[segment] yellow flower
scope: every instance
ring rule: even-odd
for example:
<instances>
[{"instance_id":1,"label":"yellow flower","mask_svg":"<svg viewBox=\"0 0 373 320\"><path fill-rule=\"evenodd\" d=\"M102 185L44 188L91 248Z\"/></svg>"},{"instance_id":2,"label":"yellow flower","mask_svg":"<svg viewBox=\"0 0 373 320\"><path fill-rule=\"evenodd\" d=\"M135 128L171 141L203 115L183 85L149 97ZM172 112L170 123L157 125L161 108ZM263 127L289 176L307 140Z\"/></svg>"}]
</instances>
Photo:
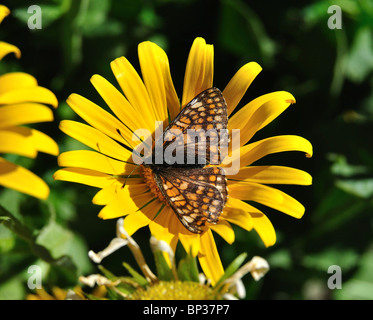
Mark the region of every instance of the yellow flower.
<instances>
[{"instance_id":1,"label":"yellow flower","mask_svg":"<svg viewBox=\"0 0 373 320\"><path fill-rule=\"evenodd\" d=\"M196 38L191 48L186 67L181 105L172 81L167 55L160 47L151 42L140 43L138 50L142 79L127 59L122 56L111 63L112 70L124 94L120 93L113 85L99 75L95 75L90 79L93 85L115 115L111 114L85 98L77 94L70 95L67 101L70 107L86 121L88 125L73 121L65 120L61 122L60 127L63 132L91 147L96 151L82 150L70 151L59 155L59 166L66 167L54 173L56 179L86 184L100 189L93 199L94 204L104 205L98 216L104 219L115 218L125 215L124 226L130 236L143 226L149 226L151 232L157 239L166 241L174 250L179 240L187 251L198 257L201 266L206 276L214 282L220 278L224 271L217 249L212 231L216 232L229 243L234 243L234 233L231 222L247 230L256 229L266 246L274 245L276 238L274 229L268 218L260 211L242 200L251 200L273 208L300 219L304 212L304 207L290 196L265 184L292 184L307 185L311 184L311 176L300 170L278 166L250 166L253 162L269 154L293 150L305 152L307 156L312 156L312 146L306 139L296 136L278 136L247 144L253 135L276 117L295 101L294 97L286 92L274 92L261 96L245 105L229 119L228 129L240 129L239 151L240 169L237 175L228 176L228 200L217 224L209 226L205 232L198 234L188 231L180 222L170 206L164 204L159 198L153 187L148 185L149 179L145 179L138 167L131 163L132 150L141 142L132 141L132 133L142 127L154 133L154 122L160 121L166 124L177 116L181 109L199 93L213 86L213 46L207 44L203 38ZM253 80L262 69L257 63L251 62L240 68L222 92L227 103L229 115L233 112ZM230 162L225 161L223 165L229 168Z\"/></svg>"},{"instance_id":2,"label":"yellow flower","mask_svg":"<svg viewBox=\"0 0 373 320\"><path fill-rule=\"evenodd\" d=\"M53 121L53 112L45 104L49 104L57 108L58 102L55 96L52 92L45 88L38 86L37 80L32 76L28 74L20 72L13 72L0 75L0 153L14 154L31 158L35 158L39 151L48 153L54 155L58 155L58 146L50 137L39 131L23 126L34 123L49 121ZM43 199L47 198L49 194L49 188L43 180L28 170L22 167L12 163L0 156L0 185ZM18 59L21 54L19 48L4 42L0 42L0 60L6 55L13 52ZM0 5L0 23L10 12L7 7Z\"/></svg>"}]
</instances>

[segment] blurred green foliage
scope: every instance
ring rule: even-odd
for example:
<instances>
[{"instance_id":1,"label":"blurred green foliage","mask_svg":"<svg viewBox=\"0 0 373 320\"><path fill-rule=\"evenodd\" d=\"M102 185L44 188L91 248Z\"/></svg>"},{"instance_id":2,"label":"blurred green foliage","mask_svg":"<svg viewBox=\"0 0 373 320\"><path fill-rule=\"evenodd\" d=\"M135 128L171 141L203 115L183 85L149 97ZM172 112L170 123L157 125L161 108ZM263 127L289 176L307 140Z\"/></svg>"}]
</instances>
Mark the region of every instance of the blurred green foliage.
<instances>
[{"instance_id":1,"label":"blurred green foliage","mask_svg":"<svg viewBox=\"0 0 373 320\"><path fill-rule=\"evenodd\" d=\"M90 84L89 79L96 72L116 84L108 63L119 56L125 55L138 70L137 43L149 39L163 47L168 54L175 86L180 96L188 51L195 37L202 36L215 47L215 86L223 88L239 67L248 61L257 61L264 69L246 93L243 103L274 90L285 90L293 93L298 102L271 124L256 135L256 139L282 134L297 134L309 139L314 147L314 156L311 160L298 153L279 154L262 159L262 163L292 166L311 172L314 180L313 187L280 187L305 205L306 213L300 221L267 208L263 208L275 226L278 240L275 246L266 249L254 231L250 234L236 227L236 241L230 246L217 236L218 249L225 267L244 251L250 256L259 255L269 260L271 270L258 284L246 276L247 299L373 299L373 293L373 147L372 139L373 105L373 0L275 1L271 2L235 0L206 1L186 0L106 0L63 0L37 1L42 10L42 30L30 30L27 26L29 2L20 0L3 1L13 12L1 25L0 38L18 46L22 52L21 61L9 57L0 66L1 73L20 69L35 76L41 85L54 91L60 102L55 122L37 125L59 143L61 151L80 149L82 145L63 135L58 129L59 120L77 118L64 101L70 93L76 92L104 106L103 102ZM0 215L0 299L23 299L27 292L28 266L35 264L41 266L46 289L56 286L64 288L75 286L79 275L97 271L97 267L88 259L87 250L101 251L114 236L115 221L102 221L96 216L100 208L91 204L95 189L75 184L53 181L52 175L58 168L56 158L41 154L37 161L9 156L11 160L30 168L44 178L51 187L50 199L42 202L10 190L0 190L0 204L5 208ZM122 261L132 264L130 252L125 247L103 261L103 266L117 274L125 272ZM336 264L342 268L342 289L331 290L327 287L328 267ZM342 8L342 29L329 29L327 23L330 16L328 9L333 4ZM145 229L134 235L145 252L148 247L149 233Z\"/></svg>"}]
</instances>

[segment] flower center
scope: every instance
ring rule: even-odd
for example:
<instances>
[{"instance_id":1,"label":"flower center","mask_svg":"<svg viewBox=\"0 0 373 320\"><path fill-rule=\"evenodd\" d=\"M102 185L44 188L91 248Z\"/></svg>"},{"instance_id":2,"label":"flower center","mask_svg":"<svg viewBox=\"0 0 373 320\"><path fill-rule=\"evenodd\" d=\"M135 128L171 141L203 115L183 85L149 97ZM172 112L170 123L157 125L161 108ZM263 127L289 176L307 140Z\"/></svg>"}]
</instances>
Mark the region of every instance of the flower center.
<instances>
[{"instance_id":1,"label":"flower center","mask_svg":"<svg viewBox=\"0 0 373 320\"><path fill-rule=\"evenodd\" d=\"M145 167L144 165L140 165L140 172L143 177L145 182L150 189L153 194L162 202L168 205L168 203L160 190L155 180L153 171L149 168Z\"/></svg>"},{"instance_id":2,"label":"flower center","mask_svg":"<svg viewBox=\"0 0 373 320\"><path fill-rule=\"evenodd\" d=\"M213 290L209 287L205 285L201 284L197 282L185 281L159 281L145 289L141 287L132 294L130 299L135 300L211 300L216 299Z\"/></svg>"}]
</instances>

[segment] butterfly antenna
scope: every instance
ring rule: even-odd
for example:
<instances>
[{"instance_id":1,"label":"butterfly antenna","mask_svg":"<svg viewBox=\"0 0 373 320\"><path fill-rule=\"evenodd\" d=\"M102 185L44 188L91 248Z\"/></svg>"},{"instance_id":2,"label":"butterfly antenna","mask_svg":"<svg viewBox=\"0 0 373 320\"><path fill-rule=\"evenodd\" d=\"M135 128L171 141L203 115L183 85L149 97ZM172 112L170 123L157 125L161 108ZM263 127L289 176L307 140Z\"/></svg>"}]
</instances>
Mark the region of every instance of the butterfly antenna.
<instances>
[{"instance_id":1,"label":"butterfly antenna","mask_svg":"<svg viewBox=\"0 0 373 320\"><path fill-rule=\"evenodd\" d=\"M125 180L121 188L123 189L126 186L128 178L130 178L130 177L135 170L136 170L139 165L138 163L130 173L131 174L127 175ZM116 130L119 135L128 143L127 139L125 139L125 138L122 134L120 130L120 129L117 128ZM139 157L141 157L140 153L138 153L133 147L132 152L134 153Z\"/></svg>"},{"instance_id":2,"label":"butterfly antenna","mask_svg":"<svg viewBox=\"0 0 373 320\"><path fill-rule=\"evenodd\" d=\"M149 149L150 149L150 146L142 139L132 130L127 126L126 127L131 131L129 132L133 132L131 133L136 136L139 140L140 141ZM128 140L124 137L119 128L116 128L117 133L120 135L131 148L134 149L134 148Z\"/></svg>"},{"instance_id":3,"label":"butterfly antenna","mask_svg":"<svg viewBox=\"0 0 373 320\"><path fill-rule=\"evenodd\" d=\"M127 181L135 170L136 170L139 165L138 163L132 171L131 171L129 175L128 174L121 188L123 189L126 185L127 183Z\"/></svg>"}]
</instances>

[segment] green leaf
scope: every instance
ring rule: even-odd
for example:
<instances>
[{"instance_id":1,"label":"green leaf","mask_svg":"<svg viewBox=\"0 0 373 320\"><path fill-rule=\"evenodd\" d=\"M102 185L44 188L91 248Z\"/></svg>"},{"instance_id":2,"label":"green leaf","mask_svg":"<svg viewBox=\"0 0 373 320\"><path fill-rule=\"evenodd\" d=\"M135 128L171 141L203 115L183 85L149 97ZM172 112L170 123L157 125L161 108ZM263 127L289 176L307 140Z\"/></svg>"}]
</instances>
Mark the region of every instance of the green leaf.
<instances>
[{"instance_id":1,"label":"green leaf","mask_svg":"<svg viewBox=\"0 0 373 320\"><path fill-rule=\"evenodd\" d=\"M284 249L280 249L275 251L268 256L268 262L272 269L273 268L282 268L288 270L292 269L292 259L289 251L288 251Z\"/></svg>"},{"instance_id":2,"label":"green leaf","mask_svg":"<svg viewBox=\"0 0 373 320\"><path fill-rule=\"evenodd\" d=\"M335 290L335 295L338 300L372 300L373 296L372 291L373 293L373 282L357 280L358 279L352 279L345 284L343 285L341 290Z\"/></svg>"},{"instance_id":3,"label":"green leaf","mask_svg":"<svg viewBox=\"0 0 373 320\"><path fill-rule=\"evenodd\" d=\"M347 180L340 180L336 181L336 186L348 193L366 199L370 198L373 194L373 179L349 179Z\"/></svg>"},{"instance_id":4,"label":"green leaf","mask_svg":"<svg viewBox=\"0 0 373 320\"><path fill-rule=\"evenodd\" d=\"M55 187L57 188L51 190L48 200L49 203L51 203L59 218L65 221L70 221L76 218L76 208L75 204L76 200L76 195L73 190L68 189L63 191L59 188ZM49 175L53 177L53 174Z\"/></svg>"},{"instance_id":5,"label":"green leaf","mask_svg":"<svg viewBox=\"0 0 373 320\"><path fill-rule=\"evenodd\" d=\"M349 52L346 68L346 74L349 78L351 80L358 83L362 82L373 70L373 31L368 27L361 27L356 33L353 42L350 53Z\"/></svg>"},{"instance_id":6,"label":"green leaf","mask_svg":"<svg viewBox=\"0 0 373 320\"><path fill-rule=\"evenodd\" d=\"M20 207L21 203L25 200L26 196L25 194L16 191L11 189L5 189L1 192L0 197L0 202L2 207L9 212L11 212L14 217L21 220L22 219L22 215L20 213ZM2 215L1 212L0 215Z\"/></svg>"},{"instance_id":7,"label":"green leaf","mask_svg":"<svg viewBox=\"0 0 373 320\"><path fill-rule=\"evenodd\" d=\"M338 265L346 272L350 270L355 267L358 262L359 255L355 250L344 248L336 248L332 247L315 253L310 253L305 256L303 260L303 264L308 268L311 268L316 270L323 271L328 270L328 267L332 265Z\"/></svg>"},{"instance_id":8,"label":"green leaf","mask_svg":"<svg viewBox=\"0 0 373 320\"><path fill-rule=\"evenodd\" d=\"M327 155L328 159L329 160L333 162L332 166L331 167L331 171L333 174L345 177L351 177L355 175L368 173L371 171L368 167L361 165L353 165L349 163L344 155L331 153Z\"/></svg>"},{"instance_id":9,"label":"green leaf","mask_svg":"<svg viewBox=\"0 0 373 320\"><path fill-rule=\"evenodd\" d=\"M347 281L343 281L343 274L342 277L342 289L338 290L334 290L334 294L337 299L346 300L350 299L367 300L372 300L373 296L373 280L372 276L373 264L373 249L371 248L364 253L364 255L359 259L357 259L357 264L359 265L359 269L351 279ZM343 267L341 271L344 271Z\"/></svg>"},{"instance_id":10,"label":"green leaf","mask_svg":"<svg viewBox=\"0 0 373 320\"><path fill-rule=\"evenodd\" d=\"M264 64L271 64L276 50L276 44L267 34L265 27L260 18L251 8L246 2L239 0L223 0L222 3L221 14L219 21L218 39L227 51L229 51L240 57L245 56L250 56L252 60L259 61Z\"/></svg>"},{"instance_id":11,"label":"green leaf","mask_svg":"<svg viewBox=\"0 0 373 320\"><path fill-rule=\"evenodd\" d=\"M3 254L10 251L14 247L15 243L15 238L13 233L7 228L4 225L0 224L0 254ZM0 217L0 222L2 218L3 217ZM7 219L6 216L5 219Z\"/></svg>"},{"instance_id":12,"label":"green leaf","mask_svg":"<svg viewBox=\"0 0 373 320\"><path fill-rule=\"evenodd\" d=\"M13 232L22 238L28 241L33 241L33 236L32 232L7 210L4 207L0 206L0 223L1 223Z\"/></svg>"},{"instance_id":13,"label":"green leaf","mask_svg":"<svg viewBox=\"0 0 373 320\"><path fill-rule=\"evenodd\" d=\"M47 27L62 16L65 12L65 8L63 6L59 5L54 5L42 4L40 5L39 5L41 9L42 23L42 28L46 28ZM29 18L33 16L34 12L29 13L28 10L29 7L21 7L13 10L12 9L12 14L22 22L27 24Z\"/></svg>"},{"instance_id":14,"label":"green leaf","mask_svg":"<svg viewBox=\"0 0 373 320\"><path fill-rule=\"evenodd\" d=\"M104 36L117 35L122 32L122 24L114 20L109 19L108 15L110 8L110 1L94 0L84 1L81 6L76 20L77 28L83 35L90 37Z\"/></svg>"},{"instance_id":15,"label":"green leaf","mask_svg":"<svg viewBox=\"0 0 373 320\"><path fill-rule=\"evenodd\" d=\"M80 235L75 234L74 233L67 246L67 251L66 249L65 255L69 256L74 264L77 268L77 274L86 274L92 271L93 266L91 261L88 256L88 248L86 243L84 239Z\"/></svg>"},{"instance_id":16,"label":"green leaf","mask_svg":"<svg viewBox=\"0 0 373 320\"><path fill-rule=\"evenodd\" d=\"M53 220L41 230L36 239L36 243L40 245L49 250L49 251L53 258L58 258L64 255L68 252L69 247L73 238L72 232L64 228Z\"/></svg>"},{"instance_id":17,"label":"green leaf","mask_svg":"<svg viewBox=\"0 0 373 320\"><path fill-rule=\"evenodd\" d=\"M324 23L330 15L328 12L328 8L333 5L339 5L344 13L348 13L350 15L358 15L360 12L360 10L358 2L354 0L340 0L337 2L330 0L324 0L320 1L317 1L310 5L306 7L302 11L304 20L306 25L312 26L316 24Z\"/></svg>"},{"instance_id":18,"label":"green leaf","mask_svg":"<svg viewBox=\"0 0 373 320\"><path fill-rule=\"evenodd\" d=\"M312 26L317 23L318 23L323 20L327 17L327 12L328 8L331 4L327 1L317 1L311 5L306 7L302 10L303 18L305 22L306 25L308 25Z\"/></svg>"},{"instance_id":19,"label":"green leaf","mask_svg":"<svg viewBox=\"0 0 373 320\"><path fill-rule=\"evenodd\" d=\"M8 211L1 206L0 207L0 223L1 223L15 234L29 243L32 253L48 262L52 263L55 262L59 263L53 258L47 249L40 245L35 242L35 238L32 234L30 230L26 227Z\"/></svg>"},{"instance_id":20,"label":"green leaf","mask_svg":"<svg viewBox=\"0 0 373 320\"><path fill-rule=\"evenodd\" d=\"M366 199L370 198L373 194L373 178L358 178L357 176L371 173L371 169L369 167L361 165L353 165L348 163L346 158L344 155L332 154L328 155L329 160L333 161L331 168L331 172L335 175L349 179L336 179L335 185L340 189L350 194Z\"/></svg>"},{"instance_id":21,"label":"green leaf","mask_svg":"<svg viewBox=\"0 0 373 320\"><path fill-rule=\"evenodd\" d=\"M5 282L0 284L0 300L19 300L24 299L25 295L25 289L26 291L23 281L24 280L20 277L14 277Z\"/></svg>"}]
</instances>

